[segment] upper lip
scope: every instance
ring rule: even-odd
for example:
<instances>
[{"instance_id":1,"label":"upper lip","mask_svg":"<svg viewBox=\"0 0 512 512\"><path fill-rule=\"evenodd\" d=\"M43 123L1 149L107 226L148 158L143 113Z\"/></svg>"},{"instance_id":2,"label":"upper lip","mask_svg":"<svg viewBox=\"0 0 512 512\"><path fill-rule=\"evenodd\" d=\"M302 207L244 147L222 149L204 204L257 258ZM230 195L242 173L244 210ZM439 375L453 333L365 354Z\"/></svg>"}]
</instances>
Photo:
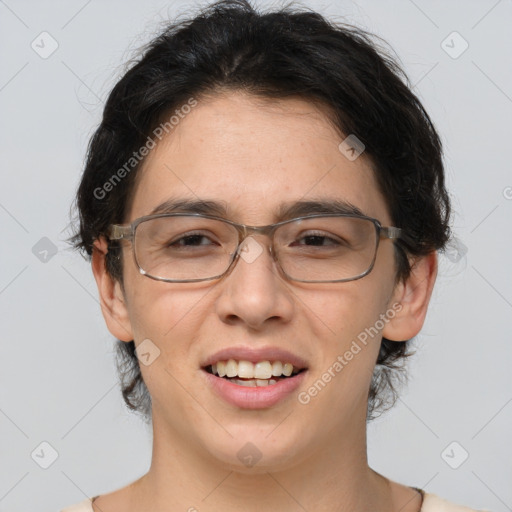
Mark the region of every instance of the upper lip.
<instances>
[{"instance_id":1,"label":"upper lip","mask_svg":"<svg viewBox=\"0 0 512 512\"><path fill-rule=\"evenodd\" d=\"M266 347L258 348L243 346L235 346L222 349L216 352L205 359L201 366L206 367L221 361L225 361L232 359L239 361L243 360L255 363L263 361L280 361L284 363L290 363L295 367L299 369L307 368L307 364L304 359L284 349L277 347Z\"/></svg>"}]
</instances>

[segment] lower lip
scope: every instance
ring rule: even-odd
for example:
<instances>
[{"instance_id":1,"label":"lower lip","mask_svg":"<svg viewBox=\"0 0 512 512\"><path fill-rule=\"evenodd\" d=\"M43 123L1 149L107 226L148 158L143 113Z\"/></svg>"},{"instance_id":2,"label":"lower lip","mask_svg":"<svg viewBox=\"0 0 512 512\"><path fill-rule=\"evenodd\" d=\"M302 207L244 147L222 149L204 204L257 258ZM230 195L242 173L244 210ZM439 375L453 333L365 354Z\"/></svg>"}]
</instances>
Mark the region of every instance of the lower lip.
<instances>
[{"instance_id":1,"label":"lower lip","mask_svg":"<svg viewBox=\"0 0 512 512\"><path fill-rule=\"evenodd\" d=\"M257 387L249 387L240 385L233 383L226 379L214 375L204 370L202 370L205 375L209 385L227 402L235 406L246 409L261 409L270 407L276 404L290 395L300 386L305 376L306 369L292 377L284 378L272 385Z\"/></svg>"}]
</instances>

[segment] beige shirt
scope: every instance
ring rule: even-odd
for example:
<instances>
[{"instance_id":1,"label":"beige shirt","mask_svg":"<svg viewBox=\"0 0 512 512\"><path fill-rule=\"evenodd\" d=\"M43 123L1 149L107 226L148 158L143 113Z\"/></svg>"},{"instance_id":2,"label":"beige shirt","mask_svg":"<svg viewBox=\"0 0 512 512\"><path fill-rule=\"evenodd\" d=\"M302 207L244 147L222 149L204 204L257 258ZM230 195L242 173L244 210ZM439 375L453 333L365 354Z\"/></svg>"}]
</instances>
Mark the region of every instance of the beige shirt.
<instances>
[{"instance_id":1,"label":"beige shirt","mask_svg":"<svg viewBox=\"0 0 512 512\"><path fill-rule=\"evenodd\" d=\"M425 492L423 500L423 504L420 512L490 512L489 510L485 509L477 511L468 507L450 502L434 494L427 493ZM94 512L92 506L92 498L89 498L81 502L61 510L61 512Z\"/></svg>"}]
</instances>

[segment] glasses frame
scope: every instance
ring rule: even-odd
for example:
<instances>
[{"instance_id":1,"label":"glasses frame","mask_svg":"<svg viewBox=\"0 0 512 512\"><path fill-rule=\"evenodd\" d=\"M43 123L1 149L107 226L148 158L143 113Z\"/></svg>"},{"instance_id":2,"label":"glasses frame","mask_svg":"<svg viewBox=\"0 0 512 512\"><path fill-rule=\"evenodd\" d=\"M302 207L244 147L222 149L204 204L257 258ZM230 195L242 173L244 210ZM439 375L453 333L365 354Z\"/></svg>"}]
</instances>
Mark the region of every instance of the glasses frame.
<instances>
[{"instance_id":1,"label":"glasses frame","mask_svg":"<svg viewBox=\"0 0 512 512\"><path fill-rule=\"evenodd\" d=\"M107 235L110 241L119 240L130 240L134 261L141 274L154 280L173 283L185 283L200 282L220 279L229 273L235 266L240 256L240 249L246 238L253 234L267 235L270 239L269 251L283 276L291 281L309 283L339 283L357 280L369 274L373 269L381 239L390 239L394 241L400 239L407 240L407 236L401 228L390 226L383 226L377 219L367 216L348 213L337 213L315 214L298 217L272 224L261 226L254 226L242 224L220 217L198 213L165 213L148 215L135 219L131 224L112 224L109 228ZM290 277L283 269L277 253L274 249L274 233L280 226L305 219L318 218L320 217L338 217L364 219L374 223L376 239L374 255L368 269L355 277L336 280L301 280ZM153 219L169 217L183 217L181 216L205 218L220 221L235 227L238 232L239 238L238 244L225 271L221 274L207 278L177 280L153 276L143 269L138 261L134 243L137 227L142 223Z\"/></svg>"}]
</instances>

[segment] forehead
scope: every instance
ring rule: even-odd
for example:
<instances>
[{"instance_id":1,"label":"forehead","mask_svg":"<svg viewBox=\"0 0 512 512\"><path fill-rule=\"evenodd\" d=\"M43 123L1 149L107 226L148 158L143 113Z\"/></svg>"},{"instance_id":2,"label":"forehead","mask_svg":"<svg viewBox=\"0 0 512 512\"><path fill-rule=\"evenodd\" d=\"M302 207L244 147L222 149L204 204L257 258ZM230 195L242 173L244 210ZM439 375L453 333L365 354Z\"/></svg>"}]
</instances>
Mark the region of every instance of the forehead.
<instances>
[{"instance_id":1,"label":"forehead","mask_svg":"<svg viewBox=\"0 0 512 512\"><path fill-rule=\"evenodd\" d=\"M276 222L283 209L298 201L335 201L342 202L384 222L388 222L386 204L378 189L370 162L364 155L352 161L338 148L345 137L333 127L322 107L301 99L268 100L238 92L233 92L201 99L169 132L147 156L137 177L133 199L127 221L152 213L158 206L170 200L213 201L222 204L227 216L234 220L254 225Z\"/></svg>"}]
</instances>

